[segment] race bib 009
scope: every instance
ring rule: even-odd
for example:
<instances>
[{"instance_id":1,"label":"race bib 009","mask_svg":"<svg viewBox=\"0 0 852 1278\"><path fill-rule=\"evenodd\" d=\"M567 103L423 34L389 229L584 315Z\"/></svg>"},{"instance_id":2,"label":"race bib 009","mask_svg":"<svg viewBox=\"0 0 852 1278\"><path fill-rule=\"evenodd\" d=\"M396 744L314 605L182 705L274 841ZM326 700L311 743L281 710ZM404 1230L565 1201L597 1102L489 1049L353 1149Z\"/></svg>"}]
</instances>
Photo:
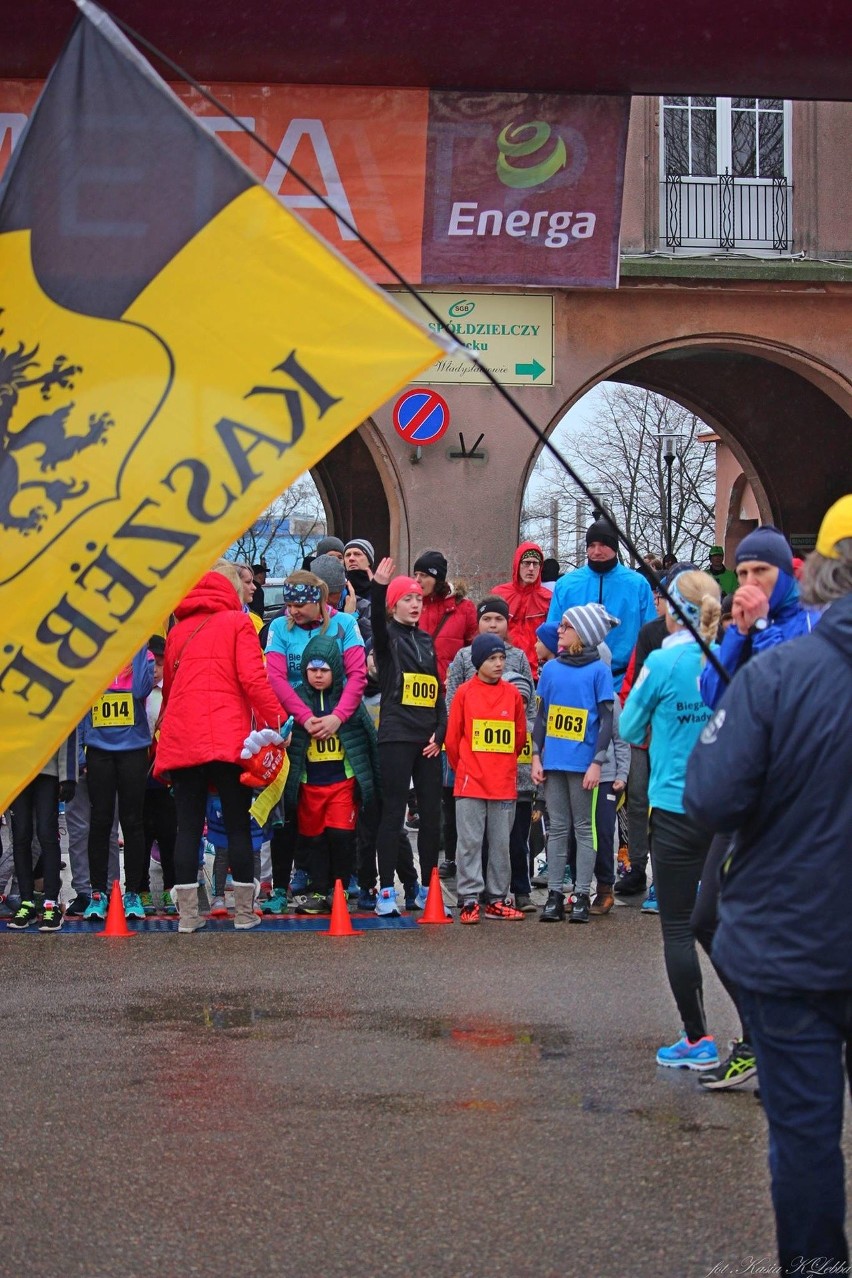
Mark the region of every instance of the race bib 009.
<instances>
[{"instance_id":1,"label":"race bib 009","mask_svg":"<svg viewBox=\"0 0 852 1278\"><path fill-rule=\"evenodd\" d=\"M588 717L588 710L557 705L551 705L548 712L546 735L556 738L578 741L582 741L585 736Z\"/></svg>"},{"instance_id":2,"label":"race bib 009","mask_svg":"<svg viewBox=\"0 0 852 1278\"><path fill-rule=\"evenodd\" d=\"M406 706L427 707L433 707L437 704L438 690L438 681L434 676L423 674L403 673L403 689L401 703Z\"/></svg>"}]
</instances>

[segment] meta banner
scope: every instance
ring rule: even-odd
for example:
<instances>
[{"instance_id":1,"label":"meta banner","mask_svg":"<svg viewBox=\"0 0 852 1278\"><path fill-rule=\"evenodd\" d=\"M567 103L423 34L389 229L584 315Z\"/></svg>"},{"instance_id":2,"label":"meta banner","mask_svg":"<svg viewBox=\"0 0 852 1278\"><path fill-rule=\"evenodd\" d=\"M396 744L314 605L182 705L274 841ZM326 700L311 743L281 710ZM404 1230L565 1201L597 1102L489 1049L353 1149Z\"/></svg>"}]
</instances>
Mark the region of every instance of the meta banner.
<instances>
[{"instance_id":1,"label":"meta banner","mask_svg":"<svg viewBox=\"0 0 852 1278\"><path fill-rule=\"evenodd\" d=\"M466 94L409 89L326 86L214 84L208 88L239 121L224 115L188 86L175 84L172 91L274 196L376 283L392 283L393 276L358 239L364 235L412 283L616 287L624 162L629 112L629 97L578 97L522 93ZM41 86L32 82L0 81L0 172L17 144ZM292 175L291 165L331 203L331 212ZM260 147L244 130L255 132L270 150ZM115 154L117 184L123 157ZM143 118L133 126L145 132Z\"/></svg>"}]
</instances>

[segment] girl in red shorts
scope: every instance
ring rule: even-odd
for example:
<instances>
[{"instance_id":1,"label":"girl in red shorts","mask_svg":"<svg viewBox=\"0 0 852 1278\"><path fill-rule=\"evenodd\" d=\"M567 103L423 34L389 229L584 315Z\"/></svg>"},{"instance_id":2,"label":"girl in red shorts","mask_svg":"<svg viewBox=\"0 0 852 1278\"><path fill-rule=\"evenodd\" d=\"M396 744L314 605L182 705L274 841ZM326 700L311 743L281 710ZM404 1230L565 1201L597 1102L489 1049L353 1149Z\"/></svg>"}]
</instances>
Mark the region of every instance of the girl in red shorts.
<instances>
[{"instance_id":1,"label":"girl in red shorts","mask_svg":"<svg viewBox=\"0 0 852 1278\"><path fill-rule=\"evenodd\" d=\"M295 907L298 914L329 914L333 885L338 878L346 885L354 868L355 828L360 804L369 802L375 793L378 760L375 727L362 703L332 736L311 735L307 729L296 724L288 753L290 768L285 790L285 803L296 807L299 845L308 867L310 891ZM302 683L297 686L298 694L310 708L315 722L333 712L343 692L346 677L338 644L332 639L318 637L308 642L301 660Z\"/></svg>"}]
</instances>

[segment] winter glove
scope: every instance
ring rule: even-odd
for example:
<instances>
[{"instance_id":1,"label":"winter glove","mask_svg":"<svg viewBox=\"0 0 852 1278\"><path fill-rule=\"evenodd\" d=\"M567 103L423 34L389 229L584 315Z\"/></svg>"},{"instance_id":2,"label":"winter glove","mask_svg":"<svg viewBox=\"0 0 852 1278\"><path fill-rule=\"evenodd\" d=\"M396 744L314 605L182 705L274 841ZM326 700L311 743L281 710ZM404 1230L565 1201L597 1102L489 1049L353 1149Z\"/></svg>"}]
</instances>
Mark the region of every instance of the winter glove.
<instances>
[{"instance_id":1,"label":"winter glove","mask_svg":"<svg viewBox=\"0 0 852 1278\"><path fill-rule=\"evenodd\" d=\"M76 792L76 781L68 779L60 782L59 787L59 801L63 803L68 803L72 801Z\"/></svg>"},{"instance_id":2,"label":"winter glove","mask_svg":"<svg viewBox=\"0 0 852 1278\"><path fill-rule=\"evenodd\" d=\"M240 759L246 760L246 767L240 778L241 783L251 788L264 789L279 775L286 756L282 744L285 738L273 728L251 731L245 740Z\"/></svg>"}]
</instances>

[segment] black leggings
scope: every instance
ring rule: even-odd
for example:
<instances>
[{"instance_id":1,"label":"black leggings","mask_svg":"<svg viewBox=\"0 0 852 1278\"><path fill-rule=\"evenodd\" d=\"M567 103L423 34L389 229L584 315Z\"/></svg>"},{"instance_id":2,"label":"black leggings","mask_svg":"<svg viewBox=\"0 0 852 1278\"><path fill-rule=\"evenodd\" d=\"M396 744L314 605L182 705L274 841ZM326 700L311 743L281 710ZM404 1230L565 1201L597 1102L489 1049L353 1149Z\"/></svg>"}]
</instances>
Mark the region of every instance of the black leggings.
<instances>
[{"instance_id":1,"label":"black leggings","mask_svg":"<svg viewBox=\"0 0 852 1278\"><path fill-rule=\"evenodd\" d=\"M696 938L710 959L718 978L736 1007L741 1023L742 1040L747 1043L751 1042L746 1022L739 1004L737 988L716 965L712 957L712 944L718 925L718 908L721 868L730 851L732 839L729 834L718 834L713 838L703 869L700 887L691 918L691 925Z\"/></svg>"},{"instance_id":2,"label":"black leggings","mask_svg":"<svg viewBox=\"0 0 852 1278\"><path fill-rule=\"evenodd\" d=\"M88 846L90 877L92 890L106 893L110 834L113 826L117 796L119 818L124 840L124 872L126 892L137 893L145 890L148 878L148 858L145 845L143 814L149 759L148 747L112 751L89 745L86 754L87 781L91 805L91 815Z\"/></svg>"},{"instance_id":3,"label":"black leggings","mask_svg":"<svg viewBox=\"0 0 852 1278\"><path fill-rule=\"evenodd\" d=\"M171 770L177 817L177 834L175 844L174 866L176 883L183 886L195 883L198 878L200 841L202 837L209 789L211 785L219 792L228 844L230 864L235 883L251 883L254 878L254 864L249 811L253 796L251 789L240 783L241 766L220 761L213 761L206 764Z\"/></svg>"},{"instance_id":4,"label":"black leggings","mask_svg":"<svg viewBox=\"0 0 852 1278\"><path fill-rule=\"evenodd\" d=\"M707 1029L703 1003L702 977L691 922L698 887L711 839L711 833L697 826L685 815L654 808L650 821L650 851L663 937L665 963L669 983L682 1019L686 1036L693 1042L706 1035Z\"/></svg>"},{"instance_id":5,"label":"black leggings","mask_svg":"<svg viewBox=\"0 0 852 1278\"><path fill-rule=\"evenodd\" d=\"M61 881L59 828L58 824L59 782L57 778L40 772L16 798L11 806L11 819L14 863L20 896L23 901L33 901L35 876L32 851L33 835L37 833L41 849L40 863L44 880L44 895L46 900L58 901Z\"/></svg>"},{"instance_id":6,"label":"black leggings","mask_svg":"<svg viewBox=\"0 0 852 1278\"><path fill-rule=\"evenodd\" d=\"M143 816L146 856L142 891L150 890L150 856L154 840L158 843L164 890L169 891L175 884L174 853L177 825L175 802L173 796L165 786L153 785L146 789L144 801Z\"/></svg>"},{"instance_id":7,"label":"black leggings","mask_svg":"<svg viewBox=\"0 0 852 1278\"><path fill-rule=\"evenodd\" d=\"M382 811L377 834L377 848L380 883L382 887L393 887L399 849L399 837L403 830L410 781L413 779L417 795L419 819L418 848L421 881L428 886L432 870L438 863L442 790L442 766L440 756L426 759L421 752L427 743L379 742L380 773L382 780Z\"/></svg>"}]
</instances>

